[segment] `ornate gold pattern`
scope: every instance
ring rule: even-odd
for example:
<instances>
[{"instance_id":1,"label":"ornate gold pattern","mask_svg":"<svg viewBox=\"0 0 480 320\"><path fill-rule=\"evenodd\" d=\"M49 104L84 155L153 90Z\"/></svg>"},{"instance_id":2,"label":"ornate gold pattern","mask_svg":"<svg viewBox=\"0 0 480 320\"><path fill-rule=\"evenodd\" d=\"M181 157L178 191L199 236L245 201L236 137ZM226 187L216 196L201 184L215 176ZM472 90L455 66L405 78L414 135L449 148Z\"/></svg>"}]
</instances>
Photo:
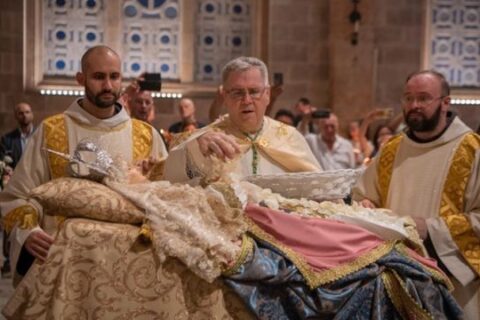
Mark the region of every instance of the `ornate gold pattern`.
<instances>
[{"instance_id":1,"label":"ornate gold pattern","mask_svg":"<svg viewBox=\"0 0 480 320\"><path fill-rule=\"evenodd\" d=\"M70 153L69 152L69 144L67 134L66 122L63 114L59 114L53 116L46 119L43 124L45 129L44 136L45 144L47 148L66 154ZM53 179L65 176L65 173L68 162L67 160L53 153L49 153L48 156L51 174Z\"/></svg>"},{"instance_id":2,"label":"ornate gold pattern","mask_svg":"<svg viewBox=\"0 0 480 320\"><path fill-rule=\"evenodd\" d=\"M402 135L398 135L390 139L383 147L382 151L379 157L379 163L377 167L378 180L379 184L380 202L381 200L380 207L385 207L387 199L389 188L390 183L392 175L395 156L401 141L403 137Z\"/></svg>"},{"instance_id":3,"label":"ornate gold pattern","mask_svg":"<svg viewBox=\"0 0 480 320\"><path fill-rule=\"evenodd\" d=\"M297 253L281 243L272 236L264 231L259 227L250 219L246 218L249 228L249 232L257 238L261 240L265 241L274 246L289 258L297 267L305 279L306 283L312 289L314 289L321 285L337 280L361 269L377 260L391 251L395 247L396 241L391 241L385 242L374 249L360 256L352 262L340 265L334 268L318 272L312 269L300 254Z\"/></svg>"},{"instance_id":4,"label":"ornate gold pattern","mask_svg":"<svg viewBox=\"0 0 480 320\"><path fill-rule=\"evenodd\" d=\"M385 286L388 296L403 319L433 320L433 316L429 312L425 310L419 305L415 301L408 292L406 286L396 272L388 270L382 273L382 280Z\"/></svg>"},{"instance_id":5,"label":"ornate gold pattern","mask_svg":"<svg viewBox=\"0 0 480 320\"><path fill-rule=\"evenodd\" d=\"M140 228L139 233L139 238L140 236L143 240L150 241L153 239L152 230L149 224L145 223L143 223Z\"/></svg>"},{"instance_id":6,"label":"ornate gold pattern","mask_svg":"<svg viewBox=\"0 0 480 320\"><path fill-rule=\"evenodd\" d=\"M253 249L253 241L250 237L245 234L242 237L242 245L241 250L233 265L224 270L223 273L224 276L229 276L234 274L238 272L239 268L244 264L248 256L252 253Z\"/></svg>"},{"instance_id":7,"label":"ornate gold pattern","mask_svg":"<svg viewBox=\"0 0 480 320\"><path fill-rule=\"evenodd\" d=\"M476 152L480 147L480 136L474 133L468 133L464 137L457 148L451 160L451 163L443 189L441 198L440 211L440 215L449 229L453 239L459 248L460 251L471 267L480 275L480 240L473 230L470 222L464 211L464 200L465 192L471 172ZM380 189L381 205L385 207L389 186L393 171L393 165L396 153L402 136L397 136L388 142L383 149L382 153L379 160L378 173Z\"/></svg>"},{"instance_id":8,"label":"ornate gold pattern","mask_svg":"<svg viewBox=\"0 0 480 320\"><path fill-rule=\"evenodd\" d=\"M66 218L65 216L57 215L55 217L55 221L58 229L59 227L60 229L61 224L65 222Z\"/></svg>"},{"instance_id":9,"label":"ornate gold pattern","mask_svg":"<svg viewBox=\"0 0 480 320\"><path fill-rule=\"evenodd\" d=\"M440 210L440 215L447 225L450 231L452 237L462 254L478 275L480 275L480 240L473 230L467 215L463 212L464 208L464 196L473 165L476 151L480 148L480 136L474 133L470 133L465 136L454 154L448 174L443 189Z\"/></svg>"},{"instance_id":10,"label":"ornate gold pattern","mask_svg":"<svg viewBox=\"0 0 480 320\"><path fill-rule=\"evenodd\" d=\"M223 197L227 203L231 208L240 209L242 209L242 204L240 200L238 198L236 194L234 189L232 188L230 184L220 182L217 182L210 184L210 188L211 187L219 192L223 195ZM242 210L242 214L243 216L243 212Z\"/></svg>"},{"instance_id":11,"label":"ornate gold pattern","mask_svg":"<svg viewBox=\"0 0 480 320\"><path fill-rule=\"evenodd\" d=\"M405 229L407 232L407 238L409 246L409 247L422 256L426 257L429 255L428 254L421 238L416 227L416 224L412 217L408 216L402 217L405 222Z\"/></svg>"},{"instance_id":12,"label":"ornate gold pattern","mask_svg":"<svg viewBox=\"0 0 480 320\"><path fill-rule=\"evenodd\" d=\"M143 159L147 159L151 154L152 147L153 143L153 138L152 127L148 124L142 121L136 119L132 119L132 132L133 160L138 161Z\"/></svg>"},{"instance_id":13,"label":"ornate gold pattern","mask_svg":"<svg viewBox=\"0 0 480 320\"><path fill-rule=\"evenodd\" d=\"M288 134L288 130L287 125L283 123L279 123L277 129L277 136L281 137L289 135Z\"/></svg>"},{"instance_id":14,"label":"ornate gold pattern","mask_svg":"<svg viewBox=\"0 0 480 320\"><path fill-rule=\"evenodd\" d=\"M52 180L37 187L32 190L30 196L40 202L43 208L44 213L51 215L56 214L67 217L84 217L106 221L124 223L141 224L144 218L144 212L134 205L131 201L104 185L90 180L67 177Z\"/></svg>"},{"instance_id":15,"label":"ornate gold pattern","mask_svg":"<svg viewBox=\"0 0 480 320\"><path fill-rule=\"evenodd\" d=\"M268 147L269 143L267 139L263 138L259 138L258 140L253 143L261 147L262 148Z\"/></svg>"},{"instance_id":16,"label":"ornate gold pattern","mask_svg":"<svg viewBox=\"0 0 480 320\"><path fill-rule=\"evenodd\" d=\"M176 259L169 259L160 264L151 246L139 246L132 250L139 234L139 227L126 224L101 222L84 219L67 219L50 249L46 263L33 265L3 310L7 318L44 320L51 319L167 319L185 320L190 319L251 319L252 317L239 298L219 280L209 284L197 277Z\"/></svg>"},{"instance_id":17,"label":"ornate gold pattern","mask_svg":"<svg viewBox=\"0 0 480 320\"><path fill-rule=\"evenodd\" d=\"M9 212L3 217L2 222L6 232L10 233L13 228L18 222L19 228L24 229L31 229L38 225L38 214L35 208L30 205L24 205L14 209Z\"/></svg>"},{"instance_id":18,"label":"ornate gold pattern","mask_svg":"<svg viewBox=\"0 0 480 320\"><path fill-rule=\"evenodd\" d=\"M153 181L157 181L162 179L164 170L165 160L166 159L163 159L159 161L154 163L152 167L149 170L146 176L147 176L148 180Z\"/></svg>"}]
</instances>

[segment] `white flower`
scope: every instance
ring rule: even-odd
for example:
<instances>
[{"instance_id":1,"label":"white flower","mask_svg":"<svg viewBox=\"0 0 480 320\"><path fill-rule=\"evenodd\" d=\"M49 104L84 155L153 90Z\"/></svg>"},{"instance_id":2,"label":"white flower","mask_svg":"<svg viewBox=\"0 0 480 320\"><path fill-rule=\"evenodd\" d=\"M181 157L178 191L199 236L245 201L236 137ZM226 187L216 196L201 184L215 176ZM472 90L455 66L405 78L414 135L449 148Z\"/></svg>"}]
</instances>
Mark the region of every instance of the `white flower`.
<instances>
[{"instance_id":1,"label":"white flower","mask_svg":"<svg viewBox=\"0 0 480 320\"><path fill-rule=\"evenodd\" d=\"M11 156L5 155L3 161L3 162L7 164L11 164L13 163L13 159L10 157Z\"/></svg>"}]
</instances>

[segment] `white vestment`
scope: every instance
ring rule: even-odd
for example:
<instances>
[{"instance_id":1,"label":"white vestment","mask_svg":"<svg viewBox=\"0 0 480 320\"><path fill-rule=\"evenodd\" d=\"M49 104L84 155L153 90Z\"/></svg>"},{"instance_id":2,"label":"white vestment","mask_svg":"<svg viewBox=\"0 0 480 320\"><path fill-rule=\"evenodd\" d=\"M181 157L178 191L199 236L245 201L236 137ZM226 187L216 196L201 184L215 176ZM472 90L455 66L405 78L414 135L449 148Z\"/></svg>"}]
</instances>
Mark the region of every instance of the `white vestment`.
<instances>
[{"instance_id":1,"label":"white vestment","mask_svg":"<svg viewBox=\"0 0 480 320\"><path fill-rule=\"evenodd\" d=\"M289 172L318 171L322 170L302 135L294 128L264 116L264 125L253 143L231 123L228 117L224 117L209 126L199 130L185 141L170 150L170 154L165 165L164 175L165 179L174 182L184 182L196 177L208 176L215 165L211 158L203 156L198 145L197 138L209 131L220 131L234 136L241 147L241 155L227 163L221 171L228 171L242 177L254 174L254 156L253 145L257 150L256 174L269 174Z\"/></svg>"},{"instance_id":2,"label":"white vestment","mask_svg":"<svg viewBox=\"0 0 480 320\"><path fill-rule=\"evenodd\" d=\"M412 140L404 133L394 160L388 195L384 206L400 216L407 216L418 217L426 219L428 233L438 256L461 286L469 287L471 303L476 304L477 317L479 317L480 280L477 273L466 262L453 239L447 226L443 219L439 216L443 187L451 165L452 158L465 134L472 131L457 116L445 132L437 139L431 142L421 143ZM476 235L480 238L480 150L477 149L464 197L465 199L463 211L467 216ZM376 156L368 167L353 190L353 200L360 200L366 198L379 206L381 202L378 174L379 156ZM460 302L465 307L467 303ZM471 291L472 286L477 287ZM463 290L459 288L458 292L459 293ZM453 292L456 297L457 292Z\"/></svg>"},{"instance_id":3,"label":"white vestment","mask_svg":"<svg viewBox=\"0 0 480 320\"><path fill-rule=\"evenodd\" d=\"M45 120L33 134L22 157L0 199L2 216L6 215L13 210L22 206L27 205L34 207L38 215L39 227L25 229L14 227L10 235L11 247L10 253L12 266L15 268L23 244L32 231L42 228L51 235L56 229L57 223L53 217L48 215L43 215L42 208L38 202L29 198L29 194L32 189L54 178L52 174L49 156L46 150ZM159 159L166 159L167 151L163 142L157 131L152 127L145 124L146 128L151 128L152 146L141 146L143 141L134 142L133 123L123 106L120 111L110 118L106 119L98 119L84 110L79 104L80 99L71 104L67 110L63 113L64 117L68 147L68 153L72 155L79 141L86 139L98 139L111 150L114 156L120 156L129 163L134 161L135 148L145 147L150 149L150 155Z\"/></svg>"}]
</instances>

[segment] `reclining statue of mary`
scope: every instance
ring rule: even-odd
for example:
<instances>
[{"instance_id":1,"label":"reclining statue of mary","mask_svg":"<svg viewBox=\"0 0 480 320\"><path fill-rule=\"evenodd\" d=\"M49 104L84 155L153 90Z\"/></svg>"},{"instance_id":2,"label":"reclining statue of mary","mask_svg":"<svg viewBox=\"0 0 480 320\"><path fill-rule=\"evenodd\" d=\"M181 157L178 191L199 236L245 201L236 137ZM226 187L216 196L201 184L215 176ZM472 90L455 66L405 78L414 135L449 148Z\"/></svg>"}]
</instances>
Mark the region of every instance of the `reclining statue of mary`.
<instances>
[{"instance_id":1,"label":"reclining statue of mary","mask_svg":"<svg viewBox=\"0 0 480 320\"><path fill-rule=\"evenodd\" d=\"M42 204L45 214L55 215L60 225L46 262L33 265L3 310L3 314L9 319L305 319L461 319L462 312L450 294L451 284L433 260L425 257L412 221L391 216L388 211L362 208L356 204L348 205L338 201L314 201L303 198L291 198L260 187L274 180L281 185L296 180L305 185L317 183L316 192L321 188L317 181L327 181L350 174L346 171L316 173L307 175L295 174L251 179L254 183L228 176L205 179L201 186L147 180L136 170L127 168L119 159L113 159L96 142L84 141L79 145L70 165L71 177L53 180L33 190L30 196Z\"/></svg>"}]
</instances>

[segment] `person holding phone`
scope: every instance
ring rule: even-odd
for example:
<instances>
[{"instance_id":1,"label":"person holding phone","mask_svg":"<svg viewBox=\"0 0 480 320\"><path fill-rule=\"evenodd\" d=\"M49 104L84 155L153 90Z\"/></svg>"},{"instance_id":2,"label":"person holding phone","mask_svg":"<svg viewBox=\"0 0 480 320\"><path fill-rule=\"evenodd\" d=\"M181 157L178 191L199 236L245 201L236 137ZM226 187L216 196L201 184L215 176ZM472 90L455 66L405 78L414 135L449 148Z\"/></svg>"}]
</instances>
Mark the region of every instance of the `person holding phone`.
<instances>
[{"instance_id":1,"label":"person holding phone","mask_svg":"<svg viewBox=\"0 0 480 320\"><path fill-rule=\"evenodd\" d=\"M296 113L295 121L295 125L298 130L304 135L311 133L316 133L317 129L312 118L313 118L313 113L315 109L308 98L304 97L301 97L294 106L294 109ZM318 117L321 118L321 116Z\"/></svg>"},{"instance_id":2,"label":"person holding phone","mask_svg":"<svg viewBox=\"0 0 480 320\"><path fill-rule=\"evenodd\" d=\"M142 90L137 92L136 92L131 96L129 97L127 105L130 111L131 117L152 124L155 116L155 107L151 91Z\"/></svg>"},{"instance_id":3,"label":"person holding phone","mask_svg":"<svg viewBox=\"0 0 480 320\"><path fill-rule=\"evenodd\" d=\"M152 91L161 91L161 73L143 73L131 82L125 89L120 96L118 102L126 107L126 110L133 118L152 124L155 117L155 107L152 95Z\"/></svg>"}]
</instances>

